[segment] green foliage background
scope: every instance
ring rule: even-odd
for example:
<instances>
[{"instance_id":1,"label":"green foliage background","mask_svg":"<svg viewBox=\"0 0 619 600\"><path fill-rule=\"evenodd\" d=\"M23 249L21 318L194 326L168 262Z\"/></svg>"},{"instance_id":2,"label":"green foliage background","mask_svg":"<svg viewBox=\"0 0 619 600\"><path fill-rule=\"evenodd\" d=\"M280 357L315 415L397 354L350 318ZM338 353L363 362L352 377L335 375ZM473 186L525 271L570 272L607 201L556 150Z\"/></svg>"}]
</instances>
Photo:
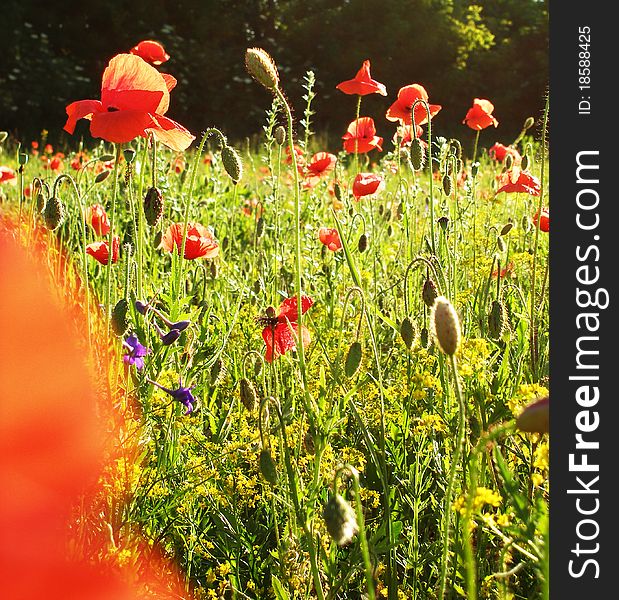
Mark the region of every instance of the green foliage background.
<instances>
[{"instance_id":1,"label":"green foliage background","mask_svg":"<svg viewBox=\"0 0 619 600\"><path fill-rule=\"evenodd\" d=\"M287 0L107 0L103 2L45 3L35 0L4 0L0 36L0 127L26 141L47 128L52 141L62 134L66 104L74 100L99 97L101 74L112 55L127 51L141 39L158 39L172 57L160 68L178 78L169 114L197 135L208 126L218 125L237 141L259 132L268 93L252 83L244 68L243 55L247 46L261 46L274 56L284 80L283 86L300 116L302 109L302 80L308 69L317 75L314 126L337 146L348 122L354 118L355 99L334 90L338 82L353 77L364 59L371 59L373 77L386 84L389 96L366 98L361 112L376 119L378 134L389 140L396 127L383 116L401 86L416 82L425 85L432 102L443 105L443 112L434 122L437 134L451 136L462 132L454 129L461 122L474 97L486 97L494 103L500 130L482 132L481 143L511 142L527 116L540 116L548 79L548 0L477 0L473 3L456 0ZM86 133L87 123L82 122L76 132Z\"/></svg>"}]
</instances>

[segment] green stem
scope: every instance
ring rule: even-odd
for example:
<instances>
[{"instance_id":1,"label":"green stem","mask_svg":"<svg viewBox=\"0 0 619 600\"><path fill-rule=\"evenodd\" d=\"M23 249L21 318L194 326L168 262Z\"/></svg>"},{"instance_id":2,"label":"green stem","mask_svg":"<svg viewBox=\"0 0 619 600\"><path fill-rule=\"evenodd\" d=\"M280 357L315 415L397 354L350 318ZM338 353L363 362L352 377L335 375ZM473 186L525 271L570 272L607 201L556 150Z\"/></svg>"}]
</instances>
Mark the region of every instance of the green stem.
<instances>
[{"instance_id":1,"label":"green stem","mask_svg":"<svg viewBox=\"0 0 619 600\"><path fill-rule=\"evenodd\" d=\"M116 144L116 151L113 175L113 186L112 199L110 211L110 229L108 237L108 260L106 274L106 283L105 306L106 314L109 318L109 311L111 307L111 286L112 276L113 254L113 243L115 228L115 221L116 203L118 188L118 167L122 150L122 144ZM108 318L108 332L111 324Z\"/></svg>"}]
</instances>

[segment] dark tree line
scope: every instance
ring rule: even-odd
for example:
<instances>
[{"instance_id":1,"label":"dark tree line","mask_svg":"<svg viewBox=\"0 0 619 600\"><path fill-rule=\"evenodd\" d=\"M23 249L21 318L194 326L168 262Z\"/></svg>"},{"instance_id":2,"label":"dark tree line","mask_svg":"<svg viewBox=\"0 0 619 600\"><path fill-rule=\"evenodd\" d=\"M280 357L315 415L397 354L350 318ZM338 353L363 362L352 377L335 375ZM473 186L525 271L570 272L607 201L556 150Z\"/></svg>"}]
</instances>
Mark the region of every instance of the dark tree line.
<instances>
[{"instance_id":1,"label":"dark tree line","mask_svg":"<svg viewBox=\"0 0 619 600\"><path fill-rule=\"evenodd\" d=\"M80 3L79 11L67 3L45 3L34 0L5 0L0 35L0 127L27 141L47 129L52 140L61 138L66 104L74 100L99 97L101 75L110 57L127 50L144 38L161 41L172 58L160 68L173 74L180 82L173 92L169 114L197 135L212 124L223 129L230 138L238 140L259 133L271 100L269 94L250 79L244 68L243 55L248 46L262 46L276 59L285 89L300 119L304 109L302 80L309 69L316 75L313 128L331 137L332 150L354 116L356 99L334 90L338 82L353 77L365 58L371 60L373 77L387 85L388 97L365 97L361 112L375 119L379 134L390 140L396 127L383 116L401 86L419 82L427 88L432 102L444 106L434 125L438 135L463 135L462 118L476 96L492 100L500 127L496 132L483 131L481 141L510 143L527 116L540 117L548 80L548 23L547 2L532 0L477 0L473 3L456 0L285 0L111 0Z\"/></svg>"}]
</instances>

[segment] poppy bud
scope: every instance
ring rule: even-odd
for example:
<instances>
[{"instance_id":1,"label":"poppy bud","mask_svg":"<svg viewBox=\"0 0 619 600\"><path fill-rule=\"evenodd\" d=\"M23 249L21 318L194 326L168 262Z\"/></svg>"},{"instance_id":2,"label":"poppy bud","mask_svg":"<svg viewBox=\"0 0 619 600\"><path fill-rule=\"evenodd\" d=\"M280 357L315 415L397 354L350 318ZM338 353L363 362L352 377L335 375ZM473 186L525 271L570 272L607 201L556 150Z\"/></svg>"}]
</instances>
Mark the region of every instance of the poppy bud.
<instances>
[{"instance_id":1,"label":"poppy bud","mask_svg":"<svg viewBox=\"0 0 619 600\"><path fill-rule=\"evenodd\" d=\"M275 462L274 461L269 450L264 448L260 453L259 458L259 465L260 471L266 481L272 485L276 484L278 480L278 476Z\"/></svg>"},{"instance_id":2,"label":"poppy bud","mask_svg":"<svg viewBox=\"0 0 619 600\"><path fill-rule=\"evenodd\" d=\"M427 348L428 347L429 339L429 332L427 328L423 327L420 333L420 343L423 348Z\"/></svg>"},{"instance_id":3,"label":"poppy bud","mask_svg":"<svg viewBox=\"0 0 619 600\"><path fill-rule=\"evenodd\" d=\"M254 364L254 376L257 378L260 374L262 370L263 363L261 359L257 358Z\"/></svg>"},{"instance_id":4,"label":"poppy bud","mask_svg":"<svg viewBox=\"0 0 619 600\"><path fill-rule=\"evenodd\" d=\"M443 177L442 183L443 187L443 190L446 196L450 196L453 188L451 176L449 174L445 174Z\"/></svg>"},{"instance_id":5,"label":"poppy bud","mask_svg":"<svg viewBox=\"0 0 619 600\"><path fill-rule=\"evenodd\" d=\"M102 171L95 177L95 183L100 183L104 181L104 180L108 178L111 172L110 169L106 169Z\"/></svg>"},{"instance_id":6,"label":"poppy bud","mask_svg":"<svg viewBox=\"0 0 619 600\"><path fill-rule=\"evenodd\" d=\"M449 356L456 354L460 341L460 326L457 314L453 306L446 297L440 296L436 298L432 310L432 316L431 320L435 336L442 351Z\"/></svg>"},{"instance_id":7,"label":"poppy bud","mask_svg":"<svg viewBox=\"0 0 619 600\"><path fill-rule=\"evenodd\" d=\"M101 162L109 162L115 160L115 155L113 154L105 154L98 157L98 160Z\"/></svg>"},{"instance_id":8,"label":"poppy bud","mask_svg":"<svg viewBox=\"0 0 619 600\"><path fill-rule=\"evenodd\" d=\"M479 167L479 163L478 162L474 162L471 167L471 171L472 177L476 177L478 172Z\"/></svg>"},{"instance_id":9,"label":"poppy bud","mask_svg":"<svg viewBox=\"0 0 619 600\"><path fill-rule=\"evenodd\" d=\"M523 127L524 130L527 130L533 126L535 121L533 117L528 117L525 121Z\"/></svg>"},{"instance_id":10,"label":"poppy bud","mask_svg":"<svg viewBox=\"0 0 619 600\"><path fill-rule=\"evenodd\" d=\"M264 232L264 219L261 215L257 221L256 226L256 238L259 239L261 238Z\"/></svg>"},{"instance_id":11,"label":"poppy bud","mask_svg":"<svg viewBox=\"0 0 619 600\"><path fill-rule=\"evenodd\" d=\"M161 218L163 213L163 206L164 206L162 193L157 187L150 187L144 199L143 207L146 221L150 227L155 227Z\"/></svg>"},{"instance_id":12,"label":"poppy bud","mask_svg":"<svg viewBox=\"0 0 619 600\"><path fill-rule=\"evenodd\" d=\"M111 316L111 325L114 332L117 336L123 336L126 332L129 326L128 313L128 303L125 298L121 298L113 308Z\"/></svg>"},{"instance_id":13,"label":"poppy bud","mask_svg":"<svg viewBox=\"0 0 619 600\"><path fill-rule=\"evenodd\" d=\"M28 162L29 158L27 154L23 153L19 153L18 158L18 163L20 167L21 167L25 166Z\"/></svg>"},{"instance_id":14,"label":"poppy bud","mask_svg":"<svg viewBox=\"0 0 619 600\"><path fill-rule=\"evenodd\" d=\"M242 162L239 153L232 147L225 144L221 151L222 162L227 173L232 180L234 184L238 183L242 176L243 168Z\"/></svg>"},{"instance_id":15,"label":"poppy bud","mask_svg":"<svg viewBox=\"0 0 619 600\"><path fill-rule=\"evenodd\" d=\"M215 261L211 261L210 266L210 277L213 279L217 278L218 274L218 265Z\"/></svg>"},{"instance_id":16,"label":"poppy bud","mask_svg":"<svg viewBox=\"0 0 619 600\"><path fill-rule=\"evenodd\" d=\"M402 321L400 327L400 334L407 348L410 349L414 341L416 333L416 329L414 324L412 320L407 315Z\"/></svg>"},{"instance_id":17,"label":"poppy bud","mask_svg":"<svg viewBox=\"0 0 619 600\"><path fill-rule=\"evenodd\" d=\"M340 494L334 494L323 509L323 516L328 532L335 542L340 546L344 546L351 542L359 530L355 512L348 502Z\"/></svg>"},{"instance_id":18,"label":"poppy bud","mask_svg":"<svg viewBox=\"0 0 619 600\"><path fill-rule=\"evenodd\" d=\"M506 247L505 243L503 239L500 235L498 236L497 237L497 243L498 249L500 252L504 252L506 248Z\"/></svg>"},{"instance_id":19,"label":"poppy bud","mask_svg":"<svg viewBox=\"0 0 619 600\"><path fill-rule=\"evenodd\" d=\"M488 317L488 329L491 339L499 339L505 331L507 320L507 313L505 305L502 302L495 300L492 304Z\"/></svg>"},{"instance_id":20,"label":"poppy bud","mask_svg":"<svg viewBox=\"0 0 619 600\"><path fill-rule=\"evenodd\" d=\"M222 358L217 358L211 367L209 373L210 383L213 387L219 384L222 379L225 372Z\"/></svg>"},{"instance_id":21,"label":"poppy bud","mask_svg":"<svg viewBox=\"0 0 619 600\"><path fill-rule=\"evenodd\" d=\"M181 331L172 328L169 332L162 336L161 335L161 340L162 344L168 346L175 342L181 335Z\"/></svg>"},{"instance_id":22,"label":"poppy bud","mask_svg":"<svg viewBox=\"0 0 619 600\"><path fill-rule=\"evenodd\" d=\"M275 128L274 135L275 140L278 145L281 146L284 144L286 137L286 129L282 126L280 125Z\"/></svg>"},{"instance_id":23,"label":"poppy bud","mask_svg":"<svg viewBox=\"0 0 619 600\"><path fill-rule=\"evenodd\" d=\"M245 64L248 71L252 76L268 90L274 90L278 87L279 81L279 77L277 68L271 56L264 50L260 48L251 48L246 50L245 57Z\"/></svg>"},{"instance_id":24,"label":"poppy bud","mask_svg":"<svg viewBox=\"0 0 619 600\"><path fill-rule=\"evenodd\" d=\"M521 168L524 172L525 171L528 169L529 163L529 158L527 154L526 154L522 157L521 162Z\"/></svg>"},{"instance_id":25,"label":"poppy bud","mask_svg":"<svg viewBox=\"0 0 619 600\"><path fill-rule=\"evenodd\" d=\"M358 243L358 249L360 253L364 253L368 246L368 238L367 234L364 233L360 235Z\"/></svg>"},{"instance_id":26,"label":"poppy bud","mask_svg":"<svg viewBox=\"0 0 619 600\"><path fill-rule=\"evenodd\" d=\"M345 373L348 378L352 377L356 374L359 369L361 363L362 355L362 347L360 341L354 341L351 345L348 351L345 362Z\"/></svg>"},{"instance_id":27,"label":"poppy bud","mask_svg":"<svg viewBox=\"0 0 619 600\"><path fill-rule=\"evenodd\" d=\"M446 216L441 216L437 221L439 225L443 231L447 231L447 230L449 223L449 218Z\"/></svg>"},{"instance_id":28,"label":"poppy bud","mask_svg":"<svg viewBox=\"0 0 619 600\"><path fill-rule=\"evenodd\" d=\"M526 406L516 419L516 427L522 431L536 433L549 433L549 395L535 401Z\"/></svg>"},{"instance_id":29,"label":"poppy bud","mask_svg":"<svg viewBox=\"0 0 619 600\"><path fill-rule=\"evenodd\" d=\"M65 216L65 209L61 200L57 197L52 197L47 200L43 211L43 215L46 227L51 230L55 230L62 222Z\"/></svg>"},{"instance_id":30,"label":"poppy bud","mask_svg":"<svg viewBox=\"0 0 619 600\"><path fill-rule=\"evenodd\" d=\"M342 201L342 191L341 187L339 183L335 182L334 185L334 194L336 199L340 202Z\"/></svg>"},{"instance_id":31,"label":"poppy bud","mask_svg":"<svg viewBox=\"0 0 619 600\"><path fill-rule=\"evenodd\" d=\"M509 222L503 226L503 227L500 233L500 236L504 236L508 233L510 232L513 227L513 223Z\"/></svg>"},{"instance_id":32,"label":"poppy bud","mask_svg":"<svg viewBox=\"0 0 619 600\"><path fill-rule=\"evenodd\" d=\"M386 231L387 235L387 236L391 237L393 234L393 227L391 223L388 226Z\"/></svg>"},{"instance_id":33,"label":"poppy bud","mask_svg":"<svg viewBox=\"0 0 619 600\"><path fill-rule=\"evenodd\" d=\"M251 381L246 378L242 378L240 381L240 398L241 402L248 412L253 412L257 405L257 394L255 389Z\"/></svg>"},{"instance_id":34,"label":"poppy bud","mask_svg":"<svg viewBox=\"0 0 619 600\"><path fill-rule=\"evenodd\" d=\"M44 195L42 193L38 193L36 197L36 199L37 209L39 213L44 209L46 200Z\"/></svg>"},{"instance_id":35,"label":"poppy bud","mask_svg":"<svg viewBox=\"0 0 619 600\"><path fill-rule=\"evenodd\" d=\"M414 170L422 170L425 160L425 151L419 138L414 138L411 144L410 156L411 160L411 164Z\"/></svg>"},{"instance_id":36,"label":"poppy bud","mask_svg":"<svg viewBox=\"0 0 619 600\"><path fill-rule=\"evenodd\" d=\"M130 164L132 163L134 159L136 154L135 150L131 148L126 148L128 149L123 150L123 155L127 163Z\"/></svg>"},{"instance_id":37,"label":"poppy bud","mask_svg":"<svg viewBox=\"0 0 619 600\"><path fill-rule=\"evenodd\" d=\"M438 296L438 291L437 287L435 283L431 278L427 277L423 284L422 293L422 298L425 304L430 308L433 306L435 300Z\"/></svg>"}]
</instances>

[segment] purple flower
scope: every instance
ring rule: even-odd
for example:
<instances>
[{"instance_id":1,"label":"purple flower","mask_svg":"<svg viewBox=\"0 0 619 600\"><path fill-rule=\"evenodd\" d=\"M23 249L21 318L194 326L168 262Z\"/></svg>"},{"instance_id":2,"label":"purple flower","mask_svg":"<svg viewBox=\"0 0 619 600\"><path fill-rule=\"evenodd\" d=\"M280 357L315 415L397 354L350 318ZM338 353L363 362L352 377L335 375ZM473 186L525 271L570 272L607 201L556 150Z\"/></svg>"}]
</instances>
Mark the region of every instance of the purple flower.
<instances>
[{"instance_id":1,"label":"purple flower","mask_svg":"<svg viewBox=\"0 0 619 600\"><path fill-rule=\"evenodd\" d=\"M187 387L182 387L182 381L179 381L179 389L171 390L149 379L149 382L172 396L173 399L178 401L185 406L186 410L184 414L187 415L193 411L197 402L191 391L195 386Z\"/></svg>"},{"instance_id":2,"label":"purple flower","mask_svg":"<svg viewBox=\"0 0 619 600\"><path fill-rule=\"evenodd\" d=\"M176 329L172 329L167 333L163 335L161 331L161 341L163 345L170 345L180 337L181 331Z\"/></svg>"},{"instance_id":3,"label":"purple flower","mask_svg":"<svg viewBox=\"0 0 619 600\"><path fill-rule=\"evenodd\" d=\"M187 320L182 320L184 321L180 321L173 323L167 323L168 327L172 330L177 330L180 332L184 331L191 323L191 321Z\"/></svg>"},{"instance_id":4,"label":"purple flower","mask_svg":"<svg viewBox=\"0 0 619 600\"><path fill-rule=\"evenodd\" d=\"M129 352L123 356L124 363L128 365L135 365L136 369L141 370L144 366L144 357L152 351L141 344L135 334L132 334L122 343Z\"/></svg>"}]
</instances>

